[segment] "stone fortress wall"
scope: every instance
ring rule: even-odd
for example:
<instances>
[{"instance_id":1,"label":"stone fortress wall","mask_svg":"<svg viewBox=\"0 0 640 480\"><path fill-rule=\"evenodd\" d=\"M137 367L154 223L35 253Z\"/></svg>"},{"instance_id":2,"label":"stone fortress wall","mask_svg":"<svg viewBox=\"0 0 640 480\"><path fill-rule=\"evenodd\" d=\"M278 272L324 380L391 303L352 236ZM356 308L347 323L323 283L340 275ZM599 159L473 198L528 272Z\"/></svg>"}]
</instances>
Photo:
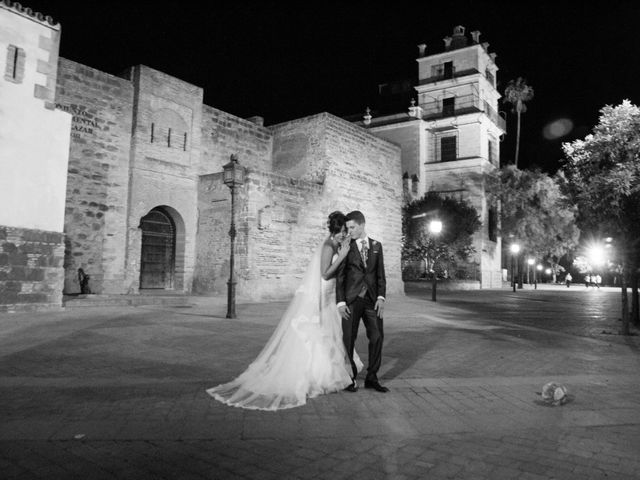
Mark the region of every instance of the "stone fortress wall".
<instances>
[{"instance_id":1,"label":"stone fortress wall","mask_svg":"<svg viewBox=\"0 0 640 480\"><path fill-rule=\"evenodd\" d=\"M62 58L56 101L60 109L73 113L65 227L67 233L65 293L78 293L77 267L90 274L93 293L119 294L139 292L141 236L139 220L157 206L171 212L177 231L173 290L209 295L225 295L229 271L230 190L222 183L222 167L234 153L247 170L247 179L237 198L236 268L238 279L238 297L255 300L287 298L294 291L313 250L326 235L326 217L331 211L361 209L367 217L370 234L388 246L385 251L390 291L401 292L400 251L402 186L399 159L399 148L338 117L324 113L265 128L260 118L244 119L202 104L202 89L145 66L134 67L119 78Z\"/></svg>"},{"instance_id":2,"label":"stone fortress wall","mask_svg":"<svg viewBox=\"0 0 640 480\"><path fill-rule=\"evenodd\" d=\"M5 209L0 221L0 305L9 310L22 303L61 307L63 294L80 294L78 268L90 276L89 286L94 294L137 294L142 288L224 296L229 275L230 192L222 180L222 169L233 153L247 170L246 181L238 193L236 258L239 298L257 300L290 298L314 250L327 235L326 218L333 210L362 210L367 217L369 234L384 244L390 292L401 293L400 260L402 185L399 147L327 112L267 127L261 117L244 119L204 104L204 89L141 64L115 75L58 56L61 26L18 5L5 2L0 5L0 41L18 60L7 63L0 96L0 122L12 131L13 142L2 146L3 162L20 156L22 169L12 168L3 178L5 205L19 197L14 188L30 189L14 210ZM18 128L16 121L29 104L28 124L40 128ZM25 138L20 132L36 132L39 139ZM164 269L158 272L148 270L150 265Z\"/></svg>"},{"instance_id":3,"label":"stone fortress wall","mask_svg":"<svg viewBox=\"0 0 640 480\"><path fill-rule=\"evenodd\" d=\"M323 113L273 126L273 172L249 168L246 181L237 198L237 219L236 261L239 296L251 299L281 299L291 295L299 283L312 253L328 235L326 224L328 214L335 210L349 211L359 209L366 215L368 234L383 243L389 294L402 294L403 288L400 276L400 249L402 188L398 147L376 137L344 120L327 113ZM228 278L229 243L228 238L229 213L229 190L222 182L221 173L201 177L199 195L200 221L198 235L198 255L195 286L200 293L224 293Z\"/></svg>"}]
</instances>

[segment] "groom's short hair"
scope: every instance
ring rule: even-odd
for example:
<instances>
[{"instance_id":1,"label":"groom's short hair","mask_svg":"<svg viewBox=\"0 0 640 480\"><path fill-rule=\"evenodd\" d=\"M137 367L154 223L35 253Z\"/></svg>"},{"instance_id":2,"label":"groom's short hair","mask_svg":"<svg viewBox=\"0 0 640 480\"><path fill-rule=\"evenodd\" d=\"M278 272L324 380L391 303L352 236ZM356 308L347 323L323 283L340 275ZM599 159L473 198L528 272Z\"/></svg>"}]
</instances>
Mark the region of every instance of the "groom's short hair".
<instances>
[{"instance_id":1,"label":"groom's short hair","mask_svg":"<svg viewBox=\"0 0 640 480\"><path fill-rule=\"evenodd\" d=\"M365 218L362 212L358 211L353 211L347 214L347 220L351 220L356 222L357 224L361 225L366 223Z\"/></svg>"}]
</instances>

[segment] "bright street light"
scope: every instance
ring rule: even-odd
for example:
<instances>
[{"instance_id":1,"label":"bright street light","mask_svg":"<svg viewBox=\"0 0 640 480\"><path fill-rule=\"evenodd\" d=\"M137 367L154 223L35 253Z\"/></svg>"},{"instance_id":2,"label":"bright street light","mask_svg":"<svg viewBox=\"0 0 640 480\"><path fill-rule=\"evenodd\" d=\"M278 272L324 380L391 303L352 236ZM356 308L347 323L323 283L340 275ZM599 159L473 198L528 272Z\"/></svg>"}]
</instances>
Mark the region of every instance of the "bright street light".
<instances>
[{"instance_id":1,"label":"bright street light","mask_svg":"<svg viewBox=\"0 0 640 480\"><path fill-rule=\"evenodd\" d=\"M530 269L533 269L533 266L535 262L535 259L531 258L528 258L527 261L528 266L527 267L527 284L530 284ZM535 277L535 270L534 272L533 271Z\"/></svg>"},{"instance_id":2,"label":"bright street light","mask_svg":"<svg viewBox=\"0 0 640 480\"><path fill-rule=\"evenodd\" d=\"M534 272L535 278L535 289L537 289L537 282L538 276L539 274L542 281L542 273L543 267L541 264L537 264L536 266L536 270L538 270Z\"/></svg>"},{"instance_id":3,"label":"bright street light","mask_svg":"<svg viewBox=\"0 0 640 480\"><path fill-rule=\"evenodd\" d=\"M513 292L517 291L516 290L516 285L517 267L518 263L516 259L517 255L520 250L520 245L516 243L512 243L510 246L510 250L512 253L512 276Z\"/></svg>"},{"instance_id":4,"label":"bright street light","mask_svg":"<svg viewBox=\"0 0 640 480\"><path fill-rule=\"evenodd\" d=\"M442 222L438 220L432 220L429 224L429 231L433 234L434 238L434 243L437 247L437 238L438 234L442 231ZM432 301L436 302L437 275L435 267L435 259L434 257L433 266L433 271L432 294Z\"/></svg>"},{"instance_id":5,"label":"bright street light","mask_svg":"<svg viewBox=\"0 0 640 480\"><path fill-rule=\"evenodd\" d=\"M596 266L601 265L605 262L605 252L602 246L597 245L590 247L587 251L588 257L591 263Z\"/></svg>"}]
</instances>

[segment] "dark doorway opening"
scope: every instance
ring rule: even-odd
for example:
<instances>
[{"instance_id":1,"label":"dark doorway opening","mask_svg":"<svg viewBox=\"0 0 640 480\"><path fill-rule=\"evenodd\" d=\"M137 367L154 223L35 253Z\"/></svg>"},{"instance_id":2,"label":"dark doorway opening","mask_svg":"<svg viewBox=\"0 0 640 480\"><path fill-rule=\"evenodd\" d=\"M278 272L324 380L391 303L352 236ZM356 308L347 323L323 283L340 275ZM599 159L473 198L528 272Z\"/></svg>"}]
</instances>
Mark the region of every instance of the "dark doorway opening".
<instances>
[{"instance_id":1,"label":"dark doorway opening","mask_svg":"<svg viewBox=\"0 0 640 480\"><path fill-rule=\"evenodd\" d=\"M175 225L170 215L161 208L155 208L141 219L140 227L142 231L142 240L140 282L140 289L170 289L174 288L176 230Z\"/></svg>"}]
</instances>

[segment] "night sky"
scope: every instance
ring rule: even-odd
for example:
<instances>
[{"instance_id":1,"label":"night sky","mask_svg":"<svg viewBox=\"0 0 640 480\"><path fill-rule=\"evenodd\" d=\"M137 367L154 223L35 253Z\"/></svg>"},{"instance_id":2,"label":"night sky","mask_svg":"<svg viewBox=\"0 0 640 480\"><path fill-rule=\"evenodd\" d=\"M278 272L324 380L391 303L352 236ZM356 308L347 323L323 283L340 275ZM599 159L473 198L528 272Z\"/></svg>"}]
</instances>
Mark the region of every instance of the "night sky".
<instances>
[{"instance_id":1,"label":"night sky","mask_svg":"<svg viewBox=\"0 0 640 480\"><path fill-rule=\"evenodd\" d=\"M239 0L215 1L202 8L190 2L80 1L22 0L23 6L53 17L62 27L61 56L116 75L132 65L143 64L204 88L205 103L243 118L260 114L269 125L325 111L341 116L362 113L366 106L375 104L378 84L417 76L417 44L427 43L427 55L443 51L442 38L451 34L455 24L482 32L480 42L490 42L489 51L497 54L499 92L503 93L508 81L522 75L536 92L523 117L520 167L536 167L554 173L562 156L560 142L584 137L597 122L599 109L608 104L617 104L626 98L640 105L640 2L611 0L593 8L592 2L537 2L456 0L448 2L335 2L245 1ZM500 110L507 112L509 132L502 144L501 158L503 163L514 157L516 118L507 104L500 104ZM545 126L558 119L566 119L562 125L573 125L563 137L545 139Z\"/></svg>"}]
</instances>

